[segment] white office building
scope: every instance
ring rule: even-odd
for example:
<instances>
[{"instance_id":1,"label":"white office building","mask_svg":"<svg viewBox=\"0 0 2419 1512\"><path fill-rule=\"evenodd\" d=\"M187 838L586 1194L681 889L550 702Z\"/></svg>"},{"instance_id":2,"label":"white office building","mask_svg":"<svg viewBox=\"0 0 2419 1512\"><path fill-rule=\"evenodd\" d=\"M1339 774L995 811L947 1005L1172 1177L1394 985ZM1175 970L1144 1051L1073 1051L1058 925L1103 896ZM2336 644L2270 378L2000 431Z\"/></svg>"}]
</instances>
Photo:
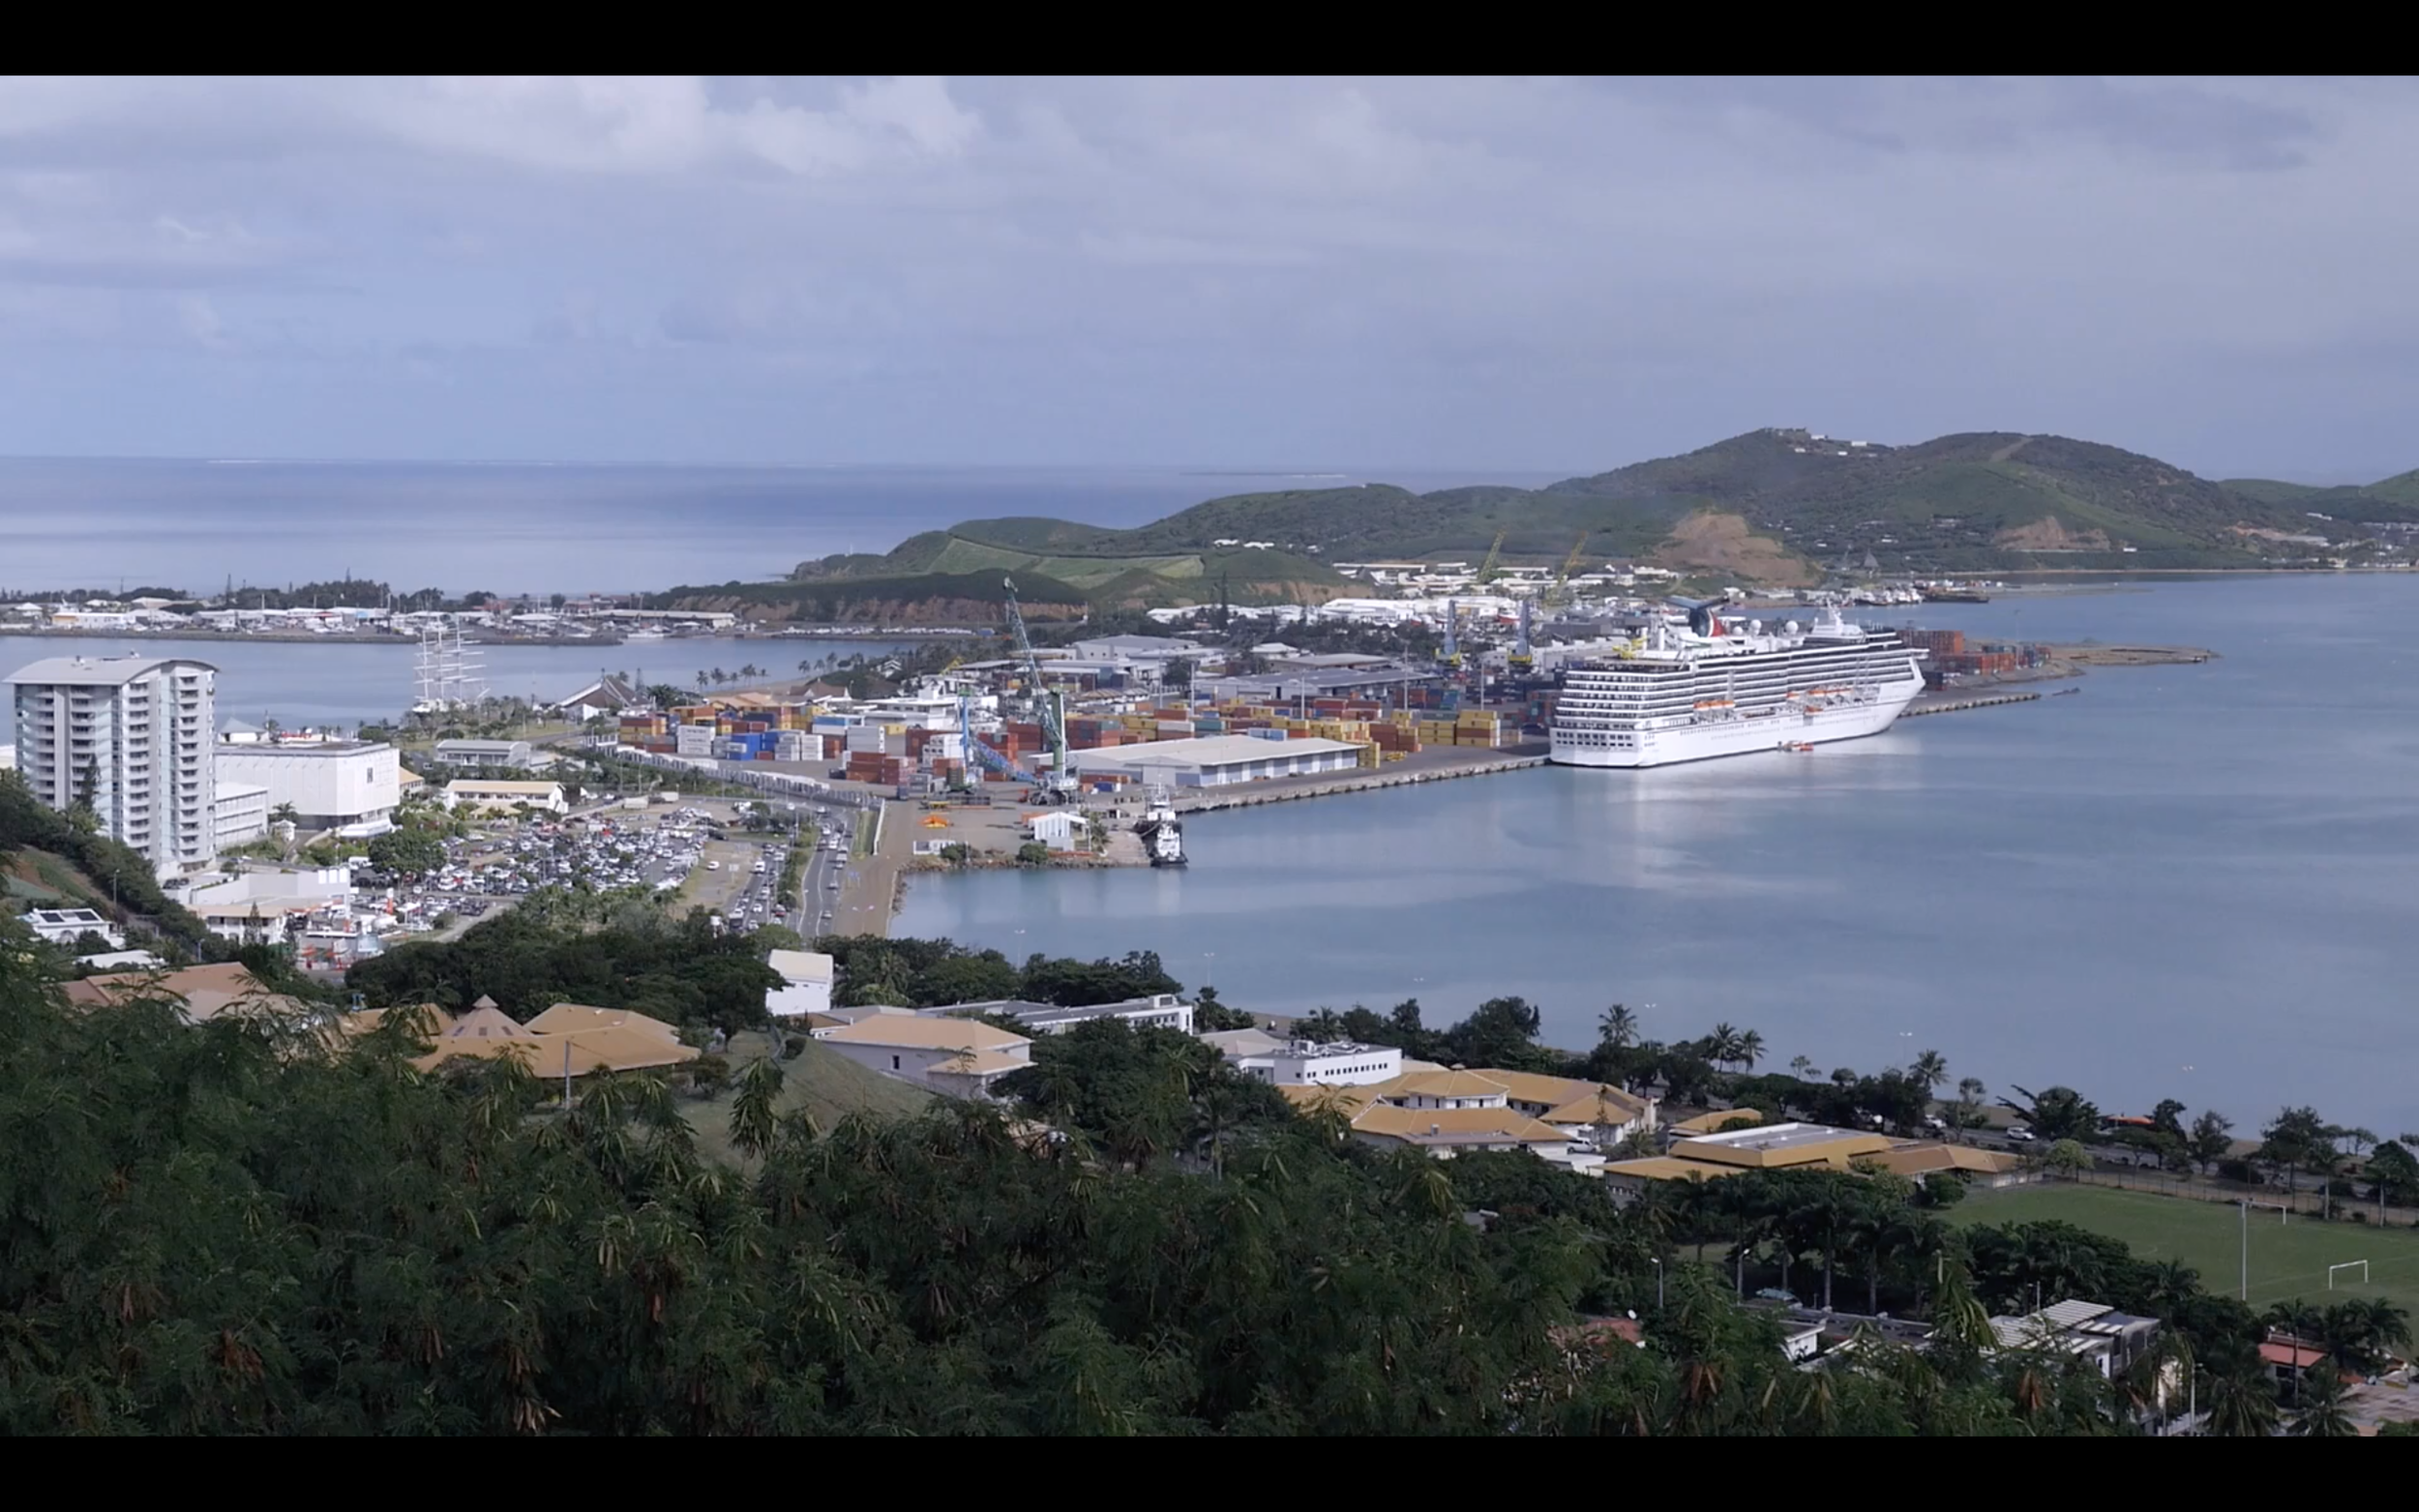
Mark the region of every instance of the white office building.
<instances>
[{"instance_id":1,"label":"white office building","mask_svg":"<svg viewBox=\"0 0 2419 1512\"><path fill-rule=\"evenodd\" d=\"M535 756L530 743L525 741L464 738L437 741L434 747L434 759L439 763L452 766L508 769L528 769L534 764Z\"/></svg>"},{"instance_id":2,"label":"white office building","mask_svg":"<svg viewBox=\"0 0 2419 1512\"><path fill-rule=\"evenodd\" d=\"M143 854L163 875L206 865L215 855L215 667L197 661L130 654L112 658L53 658L23 667L10 678L18 766L37 798L56 809L73 808L86 793L104 833Z\"/></svg>"},{"instance_id":3,"label":"white office building","mask_svg":"<svg viewBox=\"0 0 2419 1512\"><path fill-rule=\"evenodd\" d=\"M214 805L214 823L217 845L222 851L264 838L268 831L271 806L268 789L263 786L229 782L223 775L218 783Z\"/></svg>"},{"instance_id":4,"label":"white office building","mask_svg":"<svg viewBox=\"0 0 2419 1512\"><path fill-rule=\"evenodd\" d=\"M400 797L399 756L394 747L378 742L329 741L290 743L223 743L216 749L219 781L266 790L268 811L291 804L298 829L357 838L388 831Z\"/></svg>"},{"instance_id":5,"label":"white office building","mask_svg":"<svg viewBox=\"0 0 2419 1512\"><path fill-rule=\"evenodd\" d=\"M1243 1054L1237 1059L1238 1070L1277 1085L1370 1085L1392 1081L1403 1074L1403 1059L1400 1048L1341 1042L1325 1043L1294 1039L1264 1054Z\"/></svg>"}]
</instances>

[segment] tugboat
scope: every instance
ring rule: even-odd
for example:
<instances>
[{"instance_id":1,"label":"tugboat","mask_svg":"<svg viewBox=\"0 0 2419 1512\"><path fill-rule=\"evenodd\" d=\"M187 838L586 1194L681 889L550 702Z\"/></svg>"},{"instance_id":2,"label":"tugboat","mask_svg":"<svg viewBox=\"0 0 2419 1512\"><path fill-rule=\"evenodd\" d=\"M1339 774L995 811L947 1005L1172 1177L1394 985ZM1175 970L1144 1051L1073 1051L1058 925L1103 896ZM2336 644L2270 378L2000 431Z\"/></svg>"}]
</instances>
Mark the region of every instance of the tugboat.
<instances>
[{"instance_id":1,"label":"tugboat","mask_svg":"<svg viewBox=\"0 0 2419 1512\"><path fill-rule=\"evenodd\" d=\"M1152 867L1181 867L1187 864L1182 842L1182 826L1174 810L1171 796L1166 788L1155 786L1149 789L1147 811L1134 830L1144 841Z\"/></svg>"}]
</instances>

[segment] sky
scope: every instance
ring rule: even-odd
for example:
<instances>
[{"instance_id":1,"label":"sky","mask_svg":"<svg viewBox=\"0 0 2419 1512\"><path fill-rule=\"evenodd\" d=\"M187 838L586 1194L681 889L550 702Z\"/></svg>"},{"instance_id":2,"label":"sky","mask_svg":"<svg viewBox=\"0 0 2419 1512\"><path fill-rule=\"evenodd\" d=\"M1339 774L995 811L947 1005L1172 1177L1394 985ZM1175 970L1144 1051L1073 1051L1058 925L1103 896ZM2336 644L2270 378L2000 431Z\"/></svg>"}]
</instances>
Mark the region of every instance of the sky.
<instances>
[{"instance_id":1,"label":"sky","mask_svg":"<svg viewBox=\"0 0 2419 1512\"><path fill-rule=\"evenodd\" d=\"M0 80L0 455L956 465L1380 465L1591 472L1776 424L1898 443L1956 430L2056 431L2152 453L2205 474L2350 482L2419 466L2419 194L2411 193L2419 88L2408 80L662 78Z\"/></svg>"}]
</instances>

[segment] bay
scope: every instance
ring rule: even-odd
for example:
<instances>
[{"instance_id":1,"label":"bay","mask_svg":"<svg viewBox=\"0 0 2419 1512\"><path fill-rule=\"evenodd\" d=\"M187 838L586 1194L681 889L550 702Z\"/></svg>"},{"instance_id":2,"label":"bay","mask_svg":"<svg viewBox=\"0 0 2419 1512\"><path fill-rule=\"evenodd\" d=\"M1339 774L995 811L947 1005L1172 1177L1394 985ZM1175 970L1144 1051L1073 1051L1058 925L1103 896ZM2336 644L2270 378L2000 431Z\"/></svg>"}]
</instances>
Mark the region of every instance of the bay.
<instances>
[{"instance_id":1,"label":"bay","mask_svg":"<svg viewBox=\"0 0 2419 1512\"><path fill-rule=\"evenodd\" d=\"M1419 998L1432 1025L1463 1016L1485 997L1517 993L1542 1005L1547 1042L1584 1047L1604 1005L1628 1002L1655 1038L1693 1037L1721 1020L1764 1034L1769 1066L1808 1055L1820 1069L1901 1065L1927 1048L1992 1087L2074 1084L2109 1111L2144 1112L2165 1095L2228 1114L2240 1133L2302 1102L2386 1135L2419 1128L2419 1023L2410 1008L2411 944L2419 918L2419 661L2408 641L2419 578L2361 575L2155 581L1865 616L2016 638L2205 645L2223 658L2207 665L2101 670L2070 684L2080 696L1908 721L1866 741L1631 774L1557 768L1203 815L1187 824L1188 870L981 874L914 879L892 933L1086 958L1155 949L1178 978L1249 1010L1285 1013Z\"/></svg>"}]
</instances>

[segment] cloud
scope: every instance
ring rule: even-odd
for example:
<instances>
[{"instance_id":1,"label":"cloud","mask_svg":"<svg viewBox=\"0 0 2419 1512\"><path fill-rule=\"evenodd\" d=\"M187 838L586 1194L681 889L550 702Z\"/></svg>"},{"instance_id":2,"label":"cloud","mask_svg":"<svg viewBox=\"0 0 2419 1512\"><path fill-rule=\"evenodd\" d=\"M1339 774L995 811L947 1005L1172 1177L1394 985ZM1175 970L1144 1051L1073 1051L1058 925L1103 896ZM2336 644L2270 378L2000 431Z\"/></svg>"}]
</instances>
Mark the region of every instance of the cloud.
<instances>
[{"instance_id":1,"label":"cloud","mask_svg":"<svg viewBox=\"0 0 2419 1512\"><path fill-rule=\"evenodd\" d=\"M939 79L902 78L841 86L834 105L823 110L780 104L762 94L739 104L718 103L704 78L484 78L451 77L371 91L356 107L359 120L405 144L506 162L533 169L603 173L665 174L741 162L808 177L951 156L965 150L981 133L980 118L957 105Z\"/></svg>"},{"instance_id":2,"label":"cloud","mask_svg":"<svg viewBox=\"0 0 2419 1512\"><path fill-rule=\"evenodd\" d=\"M2063 430L2164 454L2203 471L2341 472L2346 456L2411 465L2404 415L2419 402L2419 288L2404 274L2419 238L2419 202L2395 192L2419 127L2419 92L2395 79L439 78L0 81L0 367L60 386L40 410L0 405L0 450L154 451L162 415L194 432L245 394L343 395L349 444L377 454L529 456L534 434L572 456L797 460L1353 462L1593 470L1781 420L1900 439L1956 429ZM318 453L329 399L287 411L256 405L216 451Z\"/></svg>"}]
</instances>

